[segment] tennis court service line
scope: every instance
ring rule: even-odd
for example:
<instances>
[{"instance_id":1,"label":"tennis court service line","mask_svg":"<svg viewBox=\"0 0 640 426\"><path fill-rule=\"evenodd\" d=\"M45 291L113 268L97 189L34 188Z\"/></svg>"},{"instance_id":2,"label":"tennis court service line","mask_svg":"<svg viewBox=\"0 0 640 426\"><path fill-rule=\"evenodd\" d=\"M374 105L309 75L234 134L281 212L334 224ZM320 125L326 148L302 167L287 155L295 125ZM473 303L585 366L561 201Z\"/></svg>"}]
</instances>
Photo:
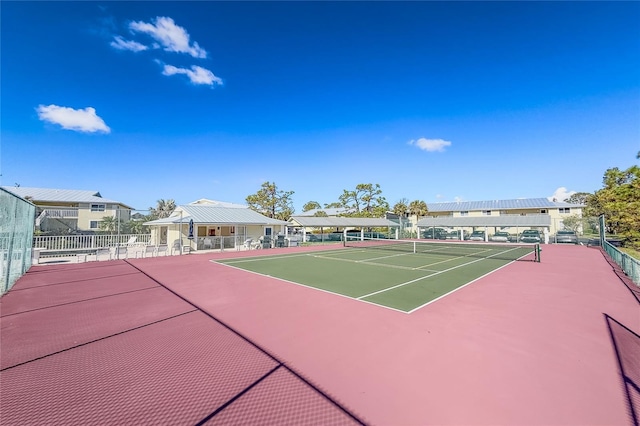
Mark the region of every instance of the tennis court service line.
<instances>
[{"instance_id":1,"label":"tennis court service line","mask_svg":"<svg viewBox=\"0 0 640 426\"><path fill-rule=\"evenodd\" d=\"M353 297L312 286L288 280L282 278L248 270L225 263L221 263L212 261L226 267L232 268L243 272L248 273L254 274L260 276L277 280L287 283L299 286L318 291L325 293L342 297L350 300L367 303L374 306L379 307L385 308L393 311L402 313L407 315L407 312L402 310L391 307L373 302L362 300L358 298Z\"/></svg>"},{"instance_id":2,"label":"tennis court service line","mask_svg":"<svg viewBox=\"0 0 640 426\"><path fill-rule=\"evenodd\" d=\"M306 251L305 253L295 254L278 254L261 256L257 256L245 258L233 258L211 259L210 261L215 263L228 264L251 262L269 260L284 258L302 257L310 255ZM317 253L332 253L332 251L318 251Z\"/></svg>"},{"instance_id":3,"label":"tennis court service line","mask_svg":"<svg viewBox=\"0 0 640 426\"><path fill-rule=\"evenodd\" d=\"M481 261L483 261L492 257L515 249L516 248L509 250L484 258L477 259L448 269L424 276L424 277L419 278L387 288L358 297L359 300L368 297L395 289L404 286L441 274L447 272Z\"/></svg>"},{"instance_id":4,"label":"tennis court service line","mask_svg":"<svg viewBox=\"0 0 640 426\"><path fill-rule=\"evenodd\" d=\"M486 273L481 276L474 279L465 284L455 288L448 292L419 306L418 306L411 310L406 313L410 314L422 308L443 298L471 284L499 270L509 265L516 261L512 261L500 267L490 271Z\"/></svg>"},{"instance_id":5,"label":"tennis court service line","mask_svg":"<svg viewBox=\"0 0 640 426\"><path fill-rule=\"evenodd\" d=\"M326 256L321 256L309 254L309 256L321 259L336 261L348 262L351 263L364 264L389 268L399 269L406 270L419 270L416 268L404 266L388 264L371 262L368 260L360 260L346 259L334 257Z\"/></svg>"},{"instance_id":6,"label":"tennis court service line","mask_svg":"<svg viewBox=\"0 0 640 426\"><path fill-rule=\"evenodd\" d=\"M438 270L426 269L431 266L453 261L469 256L465 255L450 258L436 262L416 267L412 267L372 262L374 260L383 259L398 256L409 256L416 255L413 253L403 253L390 256L377 257L369 259L359 260L346 259L328 256L321 256L310 254L308 255L318 258L330 260L335 260L354 263L365 264L399 269L416 271L435 272L439 272ZM367 252L367 250L360 250L357 252ZM421 252L417 254L424 254L427 252Z\"/></svg>"}]
</instances>

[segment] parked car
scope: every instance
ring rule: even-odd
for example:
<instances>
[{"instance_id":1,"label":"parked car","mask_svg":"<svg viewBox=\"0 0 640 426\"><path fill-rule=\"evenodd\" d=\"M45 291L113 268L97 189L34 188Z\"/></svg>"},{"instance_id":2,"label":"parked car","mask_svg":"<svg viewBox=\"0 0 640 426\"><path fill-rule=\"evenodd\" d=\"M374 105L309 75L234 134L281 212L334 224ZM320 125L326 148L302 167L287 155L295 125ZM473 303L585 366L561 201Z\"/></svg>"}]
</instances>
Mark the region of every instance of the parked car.
<instances>
[{"instance_id":1,"label":"parked car","mask_svg":"<svg viewBox=\"0 0 640 426\"><path fill-rule=\"evenodd\" d=\"M510 237L509 233L505 232L496 232L495 234L490 237L490 241L497 242L508 242L510 241Z\"/></svg>"},{"instance_id":2,"label":"parked car","mask_svg":"<svg viewBox=\"0 0 640 426\"><path fill-rule=\"evenodd\" d=\"M446 239L457 240L460 238L460 232L458 231L451 231L446 234Z\"/></svg>"},{"instance_id":3,"label":"parked car","mask_svg":"<svg viewBox=\"0 0 640 426\"><path fill-rule=\"evenodd\" d=\"M541 238L540 232L537 230L524 230L520 236L520 242L529 243L540 243L542 239Z\"/></svg>"},{"instance_id":4,"label":"parked car","mask_svg":"<svg viewBox=\"0 0 640 426\"><path fill-rule=\"evenodd\" d=\"M485 232L483 231L474 231L470 234L469 239L469 240L474 241L485 241Z\"/></svg>"},{"instance_id":5,"label":"parked car","mask_svg":"<svg viewBox=\"0 0 640 426\"><path fill-rule=\"evenodd\" d=\"M438 239L445 240L447 237L447 233L446 229L442 228L427 228L423 233L423 238L428 239Z\"/></svg>"},{"instance_id":6,"label":"parked car","mask_svg":"<svg viewBox=\"0 0 640 426\"><path fill-rule=\"evenodd\" d=\"M578 238L575 232L570 230L561 230L556 233L555 240L556 244L557 243L578 244Z\"/></svg>"}]
</instances>

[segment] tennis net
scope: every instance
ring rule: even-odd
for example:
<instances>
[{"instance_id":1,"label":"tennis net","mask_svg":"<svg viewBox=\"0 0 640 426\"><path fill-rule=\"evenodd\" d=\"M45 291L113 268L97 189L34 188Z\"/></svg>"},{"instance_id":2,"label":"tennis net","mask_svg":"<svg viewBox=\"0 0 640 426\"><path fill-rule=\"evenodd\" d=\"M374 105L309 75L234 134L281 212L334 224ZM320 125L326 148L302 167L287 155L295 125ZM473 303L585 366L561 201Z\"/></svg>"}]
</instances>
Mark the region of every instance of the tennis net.
<instances>
[{"instance_id":1,"label":"tennis net","mask_svg":"<svg viewBox=\"0 0 640 426\"><path fill-rule=\"evenodd\" d=\"M492 243L431 241L384 239L362 238L358 236L347 236L344 241L345 247L394 251L418 254L425 254L437 256L456 257L488 258L513 261L520 260L540 262L540 244Z\"/></svg>"}]
</instances>

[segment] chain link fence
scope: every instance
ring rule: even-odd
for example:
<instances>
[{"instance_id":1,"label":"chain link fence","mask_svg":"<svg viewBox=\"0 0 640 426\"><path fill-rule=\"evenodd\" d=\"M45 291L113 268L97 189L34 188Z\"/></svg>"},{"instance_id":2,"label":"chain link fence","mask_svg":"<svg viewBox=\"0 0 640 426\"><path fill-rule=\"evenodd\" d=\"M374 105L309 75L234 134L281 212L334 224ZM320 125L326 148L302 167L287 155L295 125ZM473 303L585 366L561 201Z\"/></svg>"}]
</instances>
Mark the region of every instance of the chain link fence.
<instances>
[{"instance_id":1,"label":"chain link fence","mask_svg":"<svg viewBox=\"0 0 640 426\"><path fill-rule=\"evenodd\" d=\"M630 255L618 249L620 241L607 235L605 231L605 216L603 215L598 218L598 223L601 230L600 235L600 243L605 251L611 258L637 286L640 286L640 260L636 259Z\"/></svg>"}]
</instances>

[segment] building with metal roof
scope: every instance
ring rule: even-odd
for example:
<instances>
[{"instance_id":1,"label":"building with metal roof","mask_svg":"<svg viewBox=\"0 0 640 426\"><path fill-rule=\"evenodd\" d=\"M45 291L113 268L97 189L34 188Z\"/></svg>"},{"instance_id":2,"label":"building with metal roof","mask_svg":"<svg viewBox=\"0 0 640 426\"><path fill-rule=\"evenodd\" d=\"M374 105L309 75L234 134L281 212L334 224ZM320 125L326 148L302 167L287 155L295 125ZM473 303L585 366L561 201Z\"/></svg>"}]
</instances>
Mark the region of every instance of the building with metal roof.
<instances>
[{"instance_id":1,"label":"building with metal roof","mask_svg":"<svg viewBox=\"0 0 640 426\"><path fill-rule=\"evenodd\" d=\"M423 235L428 228L448 228L448 230L460 230L469 232L475 230L485 230L485 238L489 238L489 234L499 231L505 231L516 234L525 229L536 229L546 234L553 234L564 227L563 220L572 215L582 216L583 205L548 200L547 198L534 198L528 199L497 200L437 203L427 204L428 210L427 216L415 220L415 226L419 235ZM436 235L435 231L427 235Z\"/></svg>"},{"instance_id":2,"label":"building with metal roof","mask_svg":"<svg viewBox=\"0 0 640 426\"><path fill-rule=\"evenodd\" d=\"M527 199L496 200L480 201L465 201L434 203L427 203L429 213L442 212L478 211L493 210L520 210L543 209L567 207L583 207L585 206L572 204L564 202L551 201L546 198L531 198Z\"/></svg>"},{"instance_id":3,"label":"building with metal roof","mask_svg":"<svg viewBox=\"0 0 640 426\"><path fill-rule=\"evenodd\" d=\"M151 230L151 243L155 245L171 245L174 250L182 250L186 247L190 250L223 249L234 249L244 245L248 239L256 240L267 237L272 238L278 234L286 235L288 222L267 217L246 207L238 207L241 205L225 206L218 204L200 203L196 204L192 203L178 206L169 217L146 222Z\"/></svg>"},{"instance_id":4,"label":"building with metal roof","mask_svg":"<svg viewBox=\"0 0 640 426\"><path fill-rule=\"evenodd\" d=\"M99 231L100 223L104 217L115 217L122 221L128 221L131 217L131 207L121 202L102 197L99 191L91 190L82 190L3 186L2 188L35 204L37 217L35 225L38 230L47 233L64 233L80 231Z\"/></svg>"}]
</instances>

